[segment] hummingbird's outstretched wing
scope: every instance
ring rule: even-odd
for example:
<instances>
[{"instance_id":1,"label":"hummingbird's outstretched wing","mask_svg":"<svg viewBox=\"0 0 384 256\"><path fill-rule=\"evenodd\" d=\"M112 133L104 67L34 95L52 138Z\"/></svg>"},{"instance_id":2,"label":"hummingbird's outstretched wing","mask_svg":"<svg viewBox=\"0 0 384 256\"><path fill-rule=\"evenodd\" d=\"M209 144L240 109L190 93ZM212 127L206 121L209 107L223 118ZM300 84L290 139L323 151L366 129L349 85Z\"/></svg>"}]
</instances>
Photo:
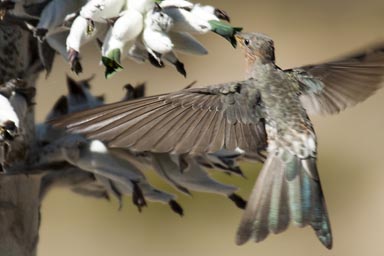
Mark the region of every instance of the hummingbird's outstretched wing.
<instances>
[{"instance_id":1,"label":"hummingbird's outstretched wing","mask_svg":"<svg viewBox=\"0 0 384 256\"><path fill-rule=\"evenodd\" d=\"M373 47L369 50L365 51L334 61L317 65L312 65L295 68L285 71L290 73L300 82L301 98L302 104L310 114L335 114L366 99L384 85L384 48L382 44L380 47Z\"/></svg>"},{"instance_id":2,"label":"hummingbird's outstretched wing","mask_svg":"<svg viewBox=\"0 0 384 256\"><path fill-rule=\"evenodd\" d=\"M136 151L167 152L178 154L190 153L194 154L213 153L223 149L245 151L248 156L259 160L264 159L259 152L265 150L267 142L264 123L259 111L259 96L257 90L252 86L253 80L222 84L201 88L194 88L186 89L173 93L147 97L135 100L122 102L106 105L89 110L77 113L52 121L53 126L66 128L69 132L81 133L89 138L103 140L110 147L129 148Z\"/></svg>"}]
</instances>

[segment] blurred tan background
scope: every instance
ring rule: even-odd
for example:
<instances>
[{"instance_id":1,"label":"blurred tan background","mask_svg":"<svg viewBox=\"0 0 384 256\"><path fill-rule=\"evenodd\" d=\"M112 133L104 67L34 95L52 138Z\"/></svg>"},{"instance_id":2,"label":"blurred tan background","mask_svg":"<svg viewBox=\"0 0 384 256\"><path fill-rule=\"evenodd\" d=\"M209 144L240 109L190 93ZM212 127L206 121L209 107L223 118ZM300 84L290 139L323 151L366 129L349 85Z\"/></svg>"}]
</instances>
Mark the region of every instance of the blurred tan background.
<instances>
[{"instance_id":1,"label":"blurred tan background","mask_svg":"<svg viewBox=\"0 0 384 256\"><path fill-rule=\"evenodd\" d=\"M384 255L384 113L384 89L367 101L336 116L326 117L312 117L319 140L319 169L327 202L334 235L334 249L330 251L324 249L310 228L301 229L293 228L278 236L273 235L260 244L249 243L240 247L235 245L234 237L241 213L229 200L219 196L195 193L192 198L180 196L179 200L184 207L185 217L181 218L171 212L167 206L152 203L140 214L132 204L130 198L126 198L123 209L119 212L117 201L98 201L73 194L64 189L54 189L42 204L42 222L39 249L39 256L90 256L157 255L161 256L218 255L223 256L238 255L347 255L352 256L371 255ZM375 42L384 41L384 0L343 0L303 1L270 0L237 1L201 0L205 4L212 4L227 11L231 16L233 24L243 26L246 31L261 31L274 38L278 65L284 68L325 61ZM98 65L99 56L92 45L82 53L85 72L81 78L96 74L93 85L95 94L105 93L109 102L120 99L123 93L122 86L126 83L147 82L150 94L180 89L196 79L200 85L240 79L244 76L242 54L216 35L211 34L199 37L211 54L203 57L180 56L186 67L189 76L186 80L171 68L160 70L149 65L138 65L129 61L123 62L125 70L106 82L103 76L103 68ZM52 73L48 80L41 76L38 92L37 118L41 121L54 102L65 90L65 72L71 75L67 64L58 57ZM260 166L256 164L244 164L247 179L220 177L227 182L239 184L241 195L247 197ZM160 182L152 174L151 179L163 188L173 190Z\"/></svg>"}]
</instances>

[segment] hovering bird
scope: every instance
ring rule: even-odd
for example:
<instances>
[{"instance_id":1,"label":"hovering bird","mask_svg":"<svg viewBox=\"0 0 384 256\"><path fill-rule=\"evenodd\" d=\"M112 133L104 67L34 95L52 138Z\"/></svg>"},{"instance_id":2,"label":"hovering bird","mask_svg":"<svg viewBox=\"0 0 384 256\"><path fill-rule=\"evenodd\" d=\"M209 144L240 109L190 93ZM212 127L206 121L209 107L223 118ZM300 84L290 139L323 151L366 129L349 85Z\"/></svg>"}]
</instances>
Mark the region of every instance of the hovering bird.
<instances>
[{"instance_id":1,"label":"hovering bird","mask_svg":"<svg viewBox=\"0 0 384 256\"><path fill-rule=\"evenodd\" d=\"M326 63L283 70L276 65L273 40L264 34L256 33L236 33L236 39L245 53L246 67L246 80L208 86L201 88L189 88L177 92L147 97L128 102L120 102L69 115L53 122L54 126L65 127L69 132L80 133L91 139L103 140L109 148L125 148L131 151L197 155L217 152L223 150L243 153L248 158L263 161L265 151L267 156L250 197L238 230L236 242L242 244L251 239L257 242L264 240L271 233L279 233L286 230L290 222L299 227L311 226L322 244L329 249L332 247L332 234L325 201L316 165L317 151L317 142L315 132L307 113L318 113L333 114L364 100L383 86L384 72L384 46Z\"/></svg>"}]
</instances>

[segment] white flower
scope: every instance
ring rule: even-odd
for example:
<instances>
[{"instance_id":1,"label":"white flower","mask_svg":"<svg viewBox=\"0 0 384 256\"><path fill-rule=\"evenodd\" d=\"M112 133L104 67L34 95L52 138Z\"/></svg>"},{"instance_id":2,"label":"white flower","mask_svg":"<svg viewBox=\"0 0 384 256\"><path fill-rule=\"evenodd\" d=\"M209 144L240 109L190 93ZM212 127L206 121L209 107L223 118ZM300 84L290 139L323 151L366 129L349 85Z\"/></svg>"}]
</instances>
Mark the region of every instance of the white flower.
<instances>
[{"instance_id":1,"label":"white flower","mask_svg":"<svg viewBox=\"0 0 384 256\"><path fill-rule=\"evenodd\" d=\"M9 99L0 94L0 154L6 153L2 149L2 145L4 142L11 141L20 134L20 126L25 123L26 109L26 102L22 95L12 95ZM3 158L0 155L0 160Z\"/></svg>"},{"instance_id":2,"label":"white flower","mask_svg":"<svg viewBox=\"0 0 384 256\"><path fill-rule=\"evenodd\" d=\"M124 47L127 43L132 42L139 36L143 29L143 17L141 13L135 10L129 10L124 11L114 24L109 30L104 41L102 49L102 56L109 56L110 52L115 49L119 49L121 56L124 52ZM121 60L116 60L119 62Z\"/></svg>"},{"instance_id":3,"label":"white flower","mask_svg":"<svg viewBox=\"0 0 384 256\"><path fill-rule=\"evenodd\" d=\"M171 18L167 15L162 12L158 11L152 11L147 14L145 21L145 26L143 34L143 42L147 50L154 58L160 62L160 56L169 52L173 49L174 45L171 40L167 32L172 28L173 22Z\"/></svg>"},{"instance_id":4,"label":"white flower","mask_svg":"<svg viewBox=\"0 0 384 256\"><path fill-rule=\"evenodd\" d=\"M10 102L7 98L0 94L0 127L2 127L4 128L8 122L13 122L13 123L18 129L19 125L19 119L13 107Z\"/></svg>"},{"instance_id":5,"label":"white flower","mask_svg":"<svg viewBox=\"0 0 384 256\"><path fill-rule=\"evenodd\" d=\"M71 27L65 43L67 54L63 54L63 47L60 43L67 32L60 31L59 35L48 34L47 41L49 45L64 56L70 63L71 69L77 73L82 71L79 59L79 53L81 46L91 41L98 39L102 45L101 50L102 62L106 68L105 74L106 78L123 69L121 62L127 56L140 63L147 61L158 67L164 67L164 61L173 64L179 72L185 76L184 66L177 56L176 52L198 55L204 55L209 53L200 42L190 34L203 34L211 31L224 37L235 46L234 34L241 29L235 28L219 20L229 21L228 14L210 5L195 4L189 1L182 0L82 0L76 3L84 4L80 10L80 15L76 17ZM64 15L77 7L70 2L59 13L59 6L63 4L63 0L54 0L46 7L47 11L43 13L38 27L50 30L60 28L58 20L62 20ZM48 15L48 10L54 11Z\"/></svg>"},{"instance_id":6,"label":"white flower","mask_svg":"<svg viewBox=\"0 0 384 256\"><path fill-rule=\"evenodd\" d=\"M83 16L77 16L72 25L68 36L66 40L67 59L70 61L71 69L77 73L81 72L82 70L79 59L80 48L84 45L91 41L95 40L95 39L104 37L105 34L109 26L105 23L101 23L97 22L93 23L93 29L91 33L88 33L88 22Z\"/></svg>"},{"instance_id":7,"label":"white flower","mask_svg":"<svg viewBox=\"0 0 384 256\"><path fill-rule=\"evenodd\" d=\"M95 22L94 25L94 29L91 33L87 33L87 28L88 24L86 19L81 16L78 16L74 21L71 27L70 33L69 34L66 40L66 44L67 50L68 51L71 49L76 50L74 51L80 52L80 48L84 45L93 40L100 37L104 37L108 27L108 25L104 23Z\"/></svg>"},{"instance_id":8,"label":"white flower","mask_svg":"<svg viewBox=\"0 0 384 256\"><path fill-rule=\"evenodd\" d=\"M139 12L143 15L145 14L154 8L155 4L154 0L127 0L127 4L126 5L128 10L135 10Z\"/></svg>"},{"instance_id":9,"label":"white flower","mask_svg":"<svg viewBox=\"0 0 384 256\"><path fill-rule=\"evenodd\" d=\"M106 23L109 19L117 17L121 11L125 4L125 0L90 0L81 8L80 13L81 16L94 22L99 22Z\"/></svg>"},{"instance_id":10,"label":"white flower","mask_svg":"<svg viewBox=\"0 0 384 256\"><path fill-rule=\"evenodd\" d=\"M160 7L164 8L169 7L174 7L188 9L192 9L194 5L193 3L185 0L164 0L160 2Z\"/></svg>"},{"instance_id":11,"label":"white flower","mask_svg":"<svg viewBox=\"0 0 384 256\"><path fill-rule=\"evenodd\" d=\"M225 13L211 6L203 6L199 4L195 4L187 8L178 8L178 6L173 6L167 3L170 2L166 0L160 3L161 8L164 6L163 11L167 14L173 19L175 24L172 29L174 31L182 31L197 34L203 34L209 32L212 28L209 21L213 20L218 21L222 18L229 20L229 18L223 15L218 15L221 13ZM172 2L177 2L174 0L170 1ZM183 2L188 2L186 1L180 1Z\"/></svg>"}]
</instances>

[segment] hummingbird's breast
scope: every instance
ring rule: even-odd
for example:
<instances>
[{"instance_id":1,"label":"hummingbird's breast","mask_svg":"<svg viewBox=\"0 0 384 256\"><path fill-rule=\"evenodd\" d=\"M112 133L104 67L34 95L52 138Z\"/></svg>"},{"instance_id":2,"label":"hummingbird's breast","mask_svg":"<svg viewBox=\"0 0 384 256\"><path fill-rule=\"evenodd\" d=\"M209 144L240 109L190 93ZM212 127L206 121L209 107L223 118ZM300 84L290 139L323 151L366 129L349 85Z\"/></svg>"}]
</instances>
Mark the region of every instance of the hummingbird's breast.
<instances>
[{"instance_id":1,"label":"hummingbird's breast","mask_svg":"<svg viewBox=\"0 0 384 256\"><path fill-rule=\"evenodd\" d=\"M281 148L288 149L293 153L303 158L316 155L316 138L312 124L307 114L300 101L296 82L289 79L283 71L272 67L266 67L266 70L260 72L257 76L257 85L261 99L261 105L266 123L266 129L268 137L268 150L275 150Z\"/></svg>"}]
</instances>

